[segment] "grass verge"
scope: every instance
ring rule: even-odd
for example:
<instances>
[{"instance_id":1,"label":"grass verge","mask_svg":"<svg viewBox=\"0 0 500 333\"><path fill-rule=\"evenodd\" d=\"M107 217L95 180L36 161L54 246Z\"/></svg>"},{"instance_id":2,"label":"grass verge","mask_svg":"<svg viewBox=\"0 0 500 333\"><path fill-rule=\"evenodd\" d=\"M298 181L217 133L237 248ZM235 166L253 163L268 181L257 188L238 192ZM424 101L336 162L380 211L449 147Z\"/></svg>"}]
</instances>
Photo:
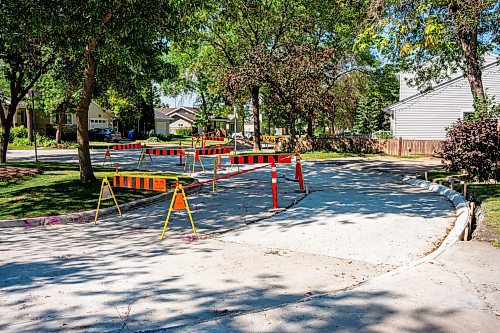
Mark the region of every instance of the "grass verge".
<instances>
[{"instance_id":1,"label":"grass verge","mask_svg":"<svg viewBox=\"0 0 500 333\"><path fill-rule=\"evenodd\" d=\"M468 191L475 201L481 204L484 214L484 223L487 228L483 231L489 234L487 238L492 240L492 244L496 247L500 248L500 185L496 184L470 184L468 187Z\"/></svg>"},{"instance_id":2,"label":"grass verge","mask_svg":"<svg viewBox=\"0 0 500 333\"><path fill-rule=\"evenodd\" d=\"M467 189L468 193L468 198L471 199L482 206L484 213L484 229L479 230L480 236L478 238L492 240L493 245L500 248L500 185L488 183L480 183L476 184L472 183L468 183ZM450 176L461 180L465 180L466 176L461 174L442 170L434 170L429 172L428 173L428 180L432 182L437 182L441 181L443 185L450 186L448 180ZM454 186L455 190L463 194L463 184L458 184Z\"/></svg>"},{"instance_id":3,"label":"grass verge","mask_svg":"<svg viewBox=\"0 0 500 333\"><path fill-rule=\"evenodd\" d=\"M31 217L50 216L96 209L102 179L106 174L111 177L114 173L114 168L93 167L98 181L82 184L79 180L79 168L78 164L60 163L13 162L5 165L10 166L40 168L43 172L37 175L15 179L5 182L0 182L0 219L11 219ZM119 204L129 202L159 194L159 192L113 188ZM145 175L180 176L177 174L156 172L131 171L126 174ZM113 205L112 200L105 200L101 205L105 208ZM190 183L193 179L180 175L181 182Z\"/></svg>"}]
</instances>

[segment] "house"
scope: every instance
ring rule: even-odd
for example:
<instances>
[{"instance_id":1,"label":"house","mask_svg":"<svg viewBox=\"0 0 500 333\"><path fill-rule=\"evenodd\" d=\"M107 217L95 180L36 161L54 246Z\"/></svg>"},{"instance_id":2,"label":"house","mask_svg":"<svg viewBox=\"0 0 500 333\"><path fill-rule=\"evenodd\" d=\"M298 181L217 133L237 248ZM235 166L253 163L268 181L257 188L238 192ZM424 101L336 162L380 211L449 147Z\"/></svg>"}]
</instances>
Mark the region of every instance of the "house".
<instances>
[{"instance_id":1,"label":"house","mask_svg":"<svg viewBox=\"0 0 500 333\"><path fill-rule=\"evenodd\" d=\"M159 134L166 135L170 134L170 125L171 123L174 119L173 118L168 116L157 109L154 109L154 120L155 128L154 126L155 134Z\"/></svg>"},{"instance_id":2,"label":"house","mask_svg":"<svg viewBox=\"0 0 500 333\"><path fill-rule=\"evenodd\" d=\"M113 121L115 117L100 106L96 103L92 101L89 106L89 127L88 125L89 130L95 128L113 128ZM76 114L67 115L67 124L76 125Z\"/></svg>"},{"instance_id":3,"label":"house","mask_svg":"<svg viewBox=\"0 0 500 333\"><path fill-rule=\"evenodd\" d=\"M89 109L88 126L89 130L95 128L100 128L113 127L114 116L106 111L94 102L90 102ZM58 117L54 116L50 117L46 115L42 112L35 109L35 127L38 132L44 135L51 132L54 127L57 127ZM23 126L27 127L27 123L26 110L28 106L25 102L19 102L13 122L14 126ZM64 125L68 127L76 127L76 114L67 112ZM5 98L5 104L8 104L9 100Z\"/></svg>"},{"instance_id":4,"label":"house","mask_svg":"<svg viewBox=\"0 0 500 333\"><path fill-rule=\"evenodd\" d=\"M406 79L411 78L413 74L400 74L400 101L383 109L390 114L391 126L391 134L396 138L423 140L446 140L446 128L458 120L463 119L473 112L473 99L468 80L462 73L457 73L446 82L436 85L428 92L419 93L416 88L408 86ZM483 85L489 98L494 98L497 102L500 97L500 63L496 55L488 54L485 59L482 75Z\"/></svg>"},{"instance_id":5,"label":"house","mask_svg":"<svg viewBox=\"0 0 500 333\"><path fill-rule=\"evenodd\" d=\"M163 117L167 117L171 121L169 125L169 134L178 134L178 131L186 128L190 130L194 127L196 127L196 115L200 112L197 108L181 106L176 108L155 108L155 127L158 119L159 122ZM218 129L227 129L229 121L226 117L210 117L209 122L206 127L206 131L210 132L217 128ZM203 127L198 125L197 130L198 133L202 133Z\"/></svg>"}]
</instances>

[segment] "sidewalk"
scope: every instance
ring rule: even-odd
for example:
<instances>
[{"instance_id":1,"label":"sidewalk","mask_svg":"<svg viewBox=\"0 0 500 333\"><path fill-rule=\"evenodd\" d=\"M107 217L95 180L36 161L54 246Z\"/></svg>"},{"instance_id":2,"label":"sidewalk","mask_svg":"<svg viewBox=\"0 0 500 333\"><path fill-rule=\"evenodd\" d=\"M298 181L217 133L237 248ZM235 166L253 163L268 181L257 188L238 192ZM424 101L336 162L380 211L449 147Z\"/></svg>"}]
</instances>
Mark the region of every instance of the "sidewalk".
<instances>
[{"instance_id":1,"label":"sidewalk","mask_svg":"<svg viewBox=\"0 0 500 333\"><path fill-rule=\"evenodd\" d=\"M200 332L367 332L498 332L500 324L500 251L485 243L473 242L460 242L434 260L395 275L388 273L370 280L366 283L347 291L318 296L291 303L284 306L203 323L196 326L182 327L177 331Z\"/></svg>"},{"instance_id":2,"label":"sidewalk","mask_svg":"<svg viewBox=\"0 0 500 333\"><path fill-rule=\"evenodd\" d=\"M497 332L500 327L500 250L487 243L473 241L455 243L452 247L434 259L395 273L391 272L373 278L364 283L344 291L335 291L326 294L309 297L281 306L205 322L188 328L184 327L167 331L212 332L422 332ZM439 161L435 159L401 160L390 158L364 159L353 158L320 162L315 162L330 167L336 165L349 169L382 171L400 175L413 175L417 172L439 168Z\"/></svg>"}]
</instances>

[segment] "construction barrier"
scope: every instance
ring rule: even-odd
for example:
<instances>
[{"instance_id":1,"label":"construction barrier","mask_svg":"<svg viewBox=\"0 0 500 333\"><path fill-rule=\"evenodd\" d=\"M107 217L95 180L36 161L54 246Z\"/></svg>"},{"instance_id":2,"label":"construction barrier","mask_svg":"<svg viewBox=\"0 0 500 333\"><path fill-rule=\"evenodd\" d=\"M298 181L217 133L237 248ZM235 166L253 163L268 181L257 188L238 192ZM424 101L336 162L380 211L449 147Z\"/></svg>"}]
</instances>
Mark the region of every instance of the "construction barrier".
<instances>
[{"instance_id":1,"label":"construction barrier","mask_svg":"<svg viewBox=\"0 0 500 333\"><path fill-rule=\"evenodd\" d=\"M292 162L291 155L282 155L277 154L273 155L237 155L231 156L231 165L244 164L250 164L275 163L283 163L287 164Z\"/></svg>"},{"instance_id":2,"label":"construction barrier","mask_svg":"<svg viewBox=\"0 0 500 333\"><path fill-rule=\"evenodd\" d=\"M113 150L121 150L138 149L143 148L143 147L142 143L132 143L130 144L114 145L113 148Z\"/></svg>"},{"instance_id":3,"label":"construction barrier","mask_svg":"<svg viewBox=\"0 0 500 333\"><path fill-rule=\"evenodd\" d=\"M205 141L223 141L221 142L225 141L225 137L208 136L204 137Z\"/></svg>"},{"instance_id":4,"label":"construction barrier","mask_svg":"<svg viewBox=\"0 0 500 333\"><path fill-rule=\"evenodd\" d=\"M105 156L104 157L103 166L104 166L107 160L106 159L108 158L110 163L112 163L111 156L109 148L110 147L106 148Z\"/></svg>"},{"instance_id":5,"label":"construction barrier","mask_svg":"<svg viewBox=\"0 0 500 333\"><path fill-rule=\"evenodd\" d=\"M277 182L277 175L276 166L275 162L272 162L271 167L272 184L273 204L273 209L278 209L279 205L278 207Z\"/></svg>"},{"instance_id":6,"label":"construction barrier","mask_svg":"<svg viewBox=\"0 0 500 333\"><path fill-rule=\"evenodd\" d=\"M261 135L260 137L261 141L269 142L273 142L279 137L277 136Z\"/></svg>"},{"instance_id":7,"label":"construction barrier","mask_svg":"<svg viewBox=\"0 0 500 333\"><path fill-rule=\"evenodd\" d=\"M200 162L199 163L203 171L205 170L203 163L200 156L210 156L219 155L219 168L223 167L222 166L222 161L220 155L228 154L232 152L230 147L218 147L216 148L200 148L189 154L192 156L192 161L189 160L189 155L186 159L186 162L184 168L184 172L189 169L190 173L195 173L196 162Z\"/></svg>"},{"instance_id":8,"label":"construction barrier","mask_svg":"<svg viewBox=\"0 0 500 333\"><path fill-rule=\"evenodd\" d=\"M152 155L172 156L183 155L187 154L186 153L184 149L157 149L147 148L146 151L147 154Z\"/></svg>"},{"instance_id":9,"label":"construction barrier","mask_svg":"<svg viewBox=\"0 0 500 333\"><path fill-rule=\"evenodd\" d=\"M204 155L202 156L210 155L227 154L231 153L231 148L229 147L219 147L215 148L205 148L197 149L198 156L199 155Z\"/></svg>"},{"instance_id":10,"label":"construction barrier","mask_svg":"<svg viewBox=\"0 0 500 333\"><path fill-rule=\"evenodd\" d=\"M301 191L304 191L305 189L302 171L301 161L300 154L297 152L295 157L296 161L296 165L295 178L299 183L299 187Z\"/></svg>"},{"instance_id":11,"label":"construction barrier","mask_svg":"<svg viewBox=\"0 0 500 333\"><path fill-rule=\"evenodd\" d=\"M195 235L197 234L185 192L177 177L161 177L157 176L153 177L149 177L130 175L113 175L113 187L164 192L169 191L169 185L172 181L176 182L171 186L175 187L165 222L161 237L163 240L170 217L173 210L186 210L188 214L193 231ZM95 215L94 223L96 224L97 222L99 210L102 200L110 199L112 198L122 218L122 214L107 176L105 176L102 182L97 209Z\"/></svg>"}]
</instances>

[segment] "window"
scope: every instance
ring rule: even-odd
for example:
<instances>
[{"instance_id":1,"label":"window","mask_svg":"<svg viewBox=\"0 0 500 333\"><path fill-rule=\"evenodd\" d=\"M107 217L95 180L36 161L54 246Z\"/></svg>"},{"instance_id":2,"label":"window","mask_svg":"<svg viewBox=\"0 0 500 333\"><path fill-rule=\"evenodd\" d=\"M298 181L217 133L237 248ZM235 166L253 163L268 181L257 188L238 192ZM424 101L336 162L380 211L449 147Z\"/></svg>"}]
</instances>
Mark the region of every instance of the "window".
<instances>
[{"instance_id":1,"label":"window","mask_svg":"<svg viewBox=\"0 0 500 333\"><path fill-rule=\"evenodd\" d=\"M73 123L72 119L72 115L70 114L66 114L65 117L66 117L65 122L65 124L70 125L74 124Z\"/></svg>"},{"instance_id":2,"label":"window","mask_svg":"<svg viewBox=\"0 0 500 333\"><path fill-rule=\"evenodd\" d=\"M462 119L465 120L470 119L473 113L473 111L463 111L462 114L463 115Z\"/></svg>"}]
</instances>

